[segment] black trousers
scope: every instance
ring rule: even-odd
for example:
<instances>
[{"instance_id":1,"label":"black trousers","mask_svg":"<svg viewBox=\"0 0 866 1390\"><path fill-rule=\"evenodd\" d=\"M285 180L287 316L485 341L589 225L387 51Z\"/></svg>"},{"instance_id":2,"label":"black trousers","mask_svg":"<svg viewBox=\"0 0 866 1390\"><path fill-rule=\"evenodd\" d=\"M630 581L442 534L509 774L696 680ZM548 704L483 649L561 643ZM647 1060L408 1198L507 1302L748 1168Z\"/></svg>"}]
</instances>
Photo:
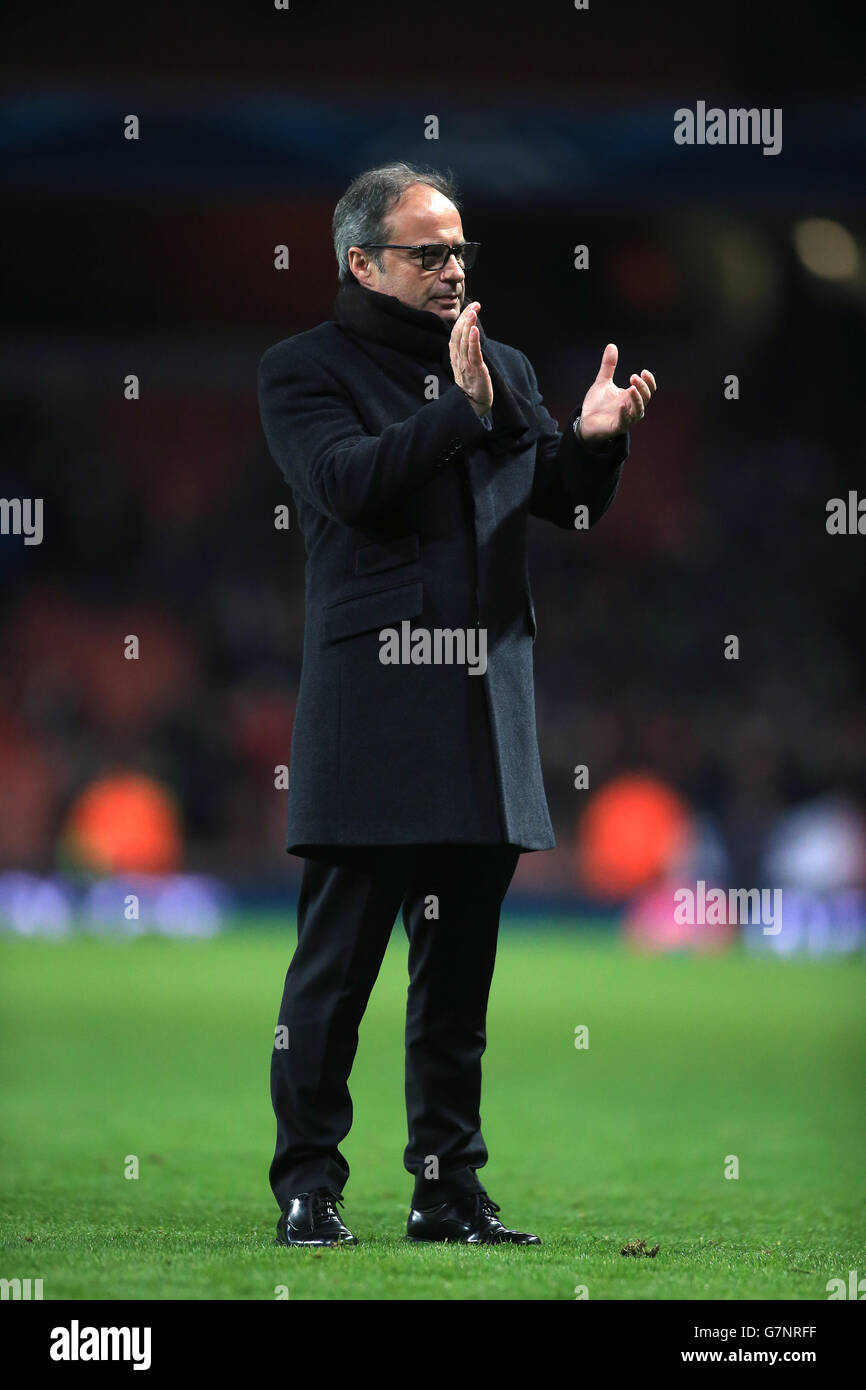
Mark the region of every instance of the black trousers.
<instances>
[{"instance_id":1,"label":"black trousers","mask_svg":"<svg viewBox=\"0 0 866 1390\"><path fill-rule=\"evenodd\" d=\"M351 1128L353 1112L348 1083L357 1048L359 1027L400 907L409 942L409 983L406 1024L405 1093L408 1127L404 1166L414 1177L413 1206L426 1208L459 1195L484 1190L475 1173L489 1158L480 1128L481 1059L486 1045L486 1011L494 967L501 905L521 852L509 845L352 848L305 861L298 908L298 944L286 977L271 1063L271 1096L277 1123L276 1147L270 1170L271 1187L282 1210L296 1194L322 1185L341 1193L351 1170L338 1147Z\"/></svg>"}]
</instances>

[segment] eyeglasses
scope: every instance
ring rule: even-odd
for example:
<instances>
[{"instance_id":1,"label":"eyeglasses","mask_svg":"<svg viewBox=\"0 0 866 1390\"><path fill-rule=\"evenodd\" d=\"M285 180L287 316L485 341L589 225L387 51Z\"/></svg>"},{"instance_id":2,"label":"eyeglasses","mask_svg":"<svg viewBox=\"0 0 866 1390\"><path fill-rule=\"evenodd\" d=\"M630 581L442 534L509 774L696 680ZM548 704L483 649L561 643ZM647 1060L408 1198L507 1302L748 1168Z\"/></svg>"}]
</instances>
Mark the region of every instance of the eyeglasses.
<instances>
[{"instance_id":1,"label":"eyeglasses","mask_svg":"<svg viewBox=\"0 0 866 1390\"><path fill-rule=\"evenodd\" d=\"M410 259L418 261L424 270L440 270L446 265L450 257L454 256L461 268L470 269L476 261L480 243L466 242L452 246L442 243L415 245L364 243L360 249L405 249L415 253Z\"/></svg>"}]
</instances>

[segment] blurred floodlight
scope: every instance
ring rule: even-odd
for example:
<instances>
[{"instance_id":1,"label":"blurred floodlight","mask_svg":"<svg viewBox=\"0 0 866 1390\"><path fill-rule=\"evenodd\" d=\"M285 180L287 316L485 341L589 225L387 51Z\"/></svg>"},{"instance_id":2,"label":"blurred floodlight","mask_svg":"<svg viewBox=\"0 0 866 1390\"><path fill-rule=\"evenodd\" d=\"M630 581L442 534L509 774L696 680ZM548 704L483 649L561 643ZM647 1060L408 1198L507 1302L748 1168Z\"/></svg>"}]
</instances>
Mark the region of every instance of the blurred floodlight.
<instances>
[{"instance_id":1,"label":"blurred floodlight","mask_svg":"<svg viewBox=\"0 0 866 1390\"><path fill-rule=\"evenodd\" d=\"M780 276L778 259L769 241L757 228L740 223L722 222L712 230L712 245L714 253L714 278L719 308L727 321L742 327L761 328L771 321L778 307Z\"/></svg>"},{"instance_id":2,"label":"blurred floodlight","mask_svg":"<svg viewBox=\"0 0 866 1390\"><path fill-rule=\"evenodd\" d=\"M672 787L650 774L636 772L618 776L593 795L579 822L576 847L579 875L583 887L600 898L624 898L658 881L692 853L695 825L691 809Z\"/></svg>"},{"instance_id":3,"label":"blurred floodlight","mask_svg":"<svg viewBox=\"0 0 866 1390\"><path fill-rule=\"evenodd\" d=\"M856 240L847 229L833 220L818 218L810 218L799 222L794 226L793 239L797 253L804 266L814 274L823 278L841 280L854 278L858 270L859 256Z\"/></svg>"}]
</instances>

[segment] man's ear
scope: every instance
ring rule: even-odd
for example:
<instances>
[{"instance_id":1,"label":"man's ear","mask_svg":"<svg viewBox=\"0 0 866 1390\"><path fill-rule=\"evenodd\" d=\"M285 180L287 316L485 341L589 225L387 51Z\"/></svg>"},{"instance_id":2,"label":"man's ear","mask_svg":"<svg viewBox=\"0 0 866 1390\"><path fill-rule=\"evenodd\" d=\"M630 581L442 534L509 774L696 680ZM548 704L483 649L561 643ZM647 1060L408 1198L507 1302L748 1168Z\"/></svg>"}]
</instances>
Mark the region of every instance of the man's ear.
<instances>
[{"instance_id":1,"label":"man's ear","mask_svg":"<svg viewBox=\"0 0 866 1390\"><path fill-rule=\"evenodd\" d=\"M354 246L349 248L347 253L350 270L358 281L366 287L372 288L375 277L375 264L362 248Z\"/></svg>"}]
</instances>

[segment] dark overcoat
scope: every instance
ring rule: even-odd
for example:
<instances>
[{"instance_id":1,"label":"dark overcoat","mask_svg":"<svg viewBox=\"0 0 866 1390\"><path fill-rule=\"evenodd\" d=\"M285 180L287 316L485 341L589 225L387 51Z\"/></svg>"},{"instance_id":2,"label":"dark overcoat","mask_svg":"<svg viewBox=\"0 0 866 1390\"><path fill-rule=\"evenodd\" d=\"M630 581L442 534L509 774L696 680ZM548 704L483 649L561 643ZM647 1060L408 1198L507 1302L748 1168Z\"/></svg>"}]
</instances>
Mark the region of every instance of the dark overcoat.
<instances>
[{"instance_id":1,"label":"dark overcoat","mask_svg":"<svg viewBox=\"0 0 866 1390\"><path fill-rule=\"evenodd\" d=\"M612 503L628 448L628 435L617 438L604 458L584 448L574 434L575 410L562 433L544 406L532 367L522 351L482 336L484 359L530 418L524 433L485 428L445 362L437 368L330 321L277 343L262 357L258 383L261 417L269 448L292 491L306 550L306 614L301 677L290 756L287 850L304 856L326 846L440 843L509 843L525 850L552 848L555 842L543 787L535 724L532 656L536 625L527 564L527 519L533 514L580 535L575 508L585 506L592 526ZM474 675L470 664L382 664L382 631L485 629L487 671Z\"/></svg>"}]
</instances>

